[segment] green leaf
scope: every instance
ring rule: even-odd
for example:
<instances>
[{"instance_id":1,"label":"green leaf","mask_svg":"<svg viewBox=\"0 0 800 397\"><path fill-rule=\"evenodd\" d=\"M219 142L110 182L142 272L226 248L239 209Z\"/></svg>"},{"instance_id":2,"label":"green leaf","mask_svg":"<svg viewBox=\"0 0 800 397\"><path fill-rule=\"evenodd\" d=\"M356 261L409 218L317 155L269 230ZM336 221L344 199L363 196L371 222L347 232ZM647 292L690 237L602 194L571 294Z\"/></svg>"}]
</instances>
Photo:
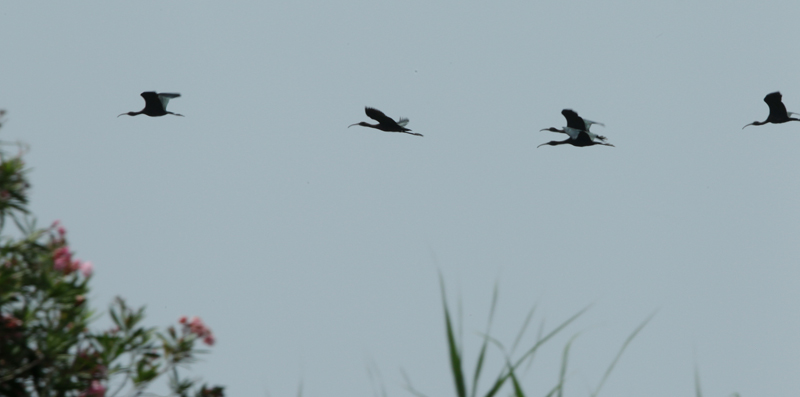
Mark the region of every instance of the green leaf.
<instances>
[{"instance_id":1,"label":"green leaf","mask_svg":"<svg viewBox=\"0 0 800 397\"><path fill-rule=\"evenodd\" d=\"M609 366L600 382L597 387L595 391L591 395L591 397L596 397L599 393L602 387L610 375L612 371L624 352L627 347L641 330L648 324L657 313L657 311L653 313L634 330L625 341L618 352L616 356Z\"/></svg>"},{"instance_id":2,"label":"green leaf","mask_svg":"<svg viewBox=\"0 0 800 397\"><path fill-rule=\"evenodd\" d=\"M461 352L459 350L453 329L450 315L446 299L446 295L444 283L440 273L440 284L446 324L446 330L449 352L451 368L457 394L458 397L466 397L467 395L466 386L462 366Z\"/></svg>"},{"instance_id":3,"label":"green leaf","mask_svg":"<svg viewBox=\"0 0 800 397\"><path fill-rule=\"evenodd\" d=\"M489 341L489 336L498 298L498 285L495 281L490 309L489 317L487 321L487 326L477 362L473 378L471 396L475 397L482 368Z\"/></svg>"}]
</instances>

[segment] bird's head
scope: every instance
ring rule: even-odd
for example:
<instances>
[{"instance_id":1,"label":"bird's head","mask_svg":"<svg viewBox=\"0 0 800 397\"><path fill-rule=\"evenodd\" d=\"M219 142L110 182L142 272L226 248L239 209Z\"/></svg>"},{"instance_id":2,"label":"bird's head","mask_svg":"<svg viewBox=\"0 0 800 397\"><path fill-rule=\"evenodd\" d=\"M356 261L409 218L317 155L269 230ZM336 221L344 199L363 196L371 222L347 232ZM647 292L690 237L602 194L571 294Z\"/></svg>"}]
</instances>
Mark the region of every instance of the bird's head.
<instances>
[{"instance_id":1,"label":"bird's head","mask_svg":"<svg viewBox=\"0 0 800 397\"><path fill-rule=\"evenodd\" d=\"M360 122L358 123L352 124L348 126L348 128L356 125L360 126L364 126L369 127L370 125L368 123L364 122Z\"/></svg>"},{"instance_id":2,"label":"bird's head","mask_svg":"<svg viewBox=\"0 0 800 397\"><path fill-rule=\"evenodd\" d=\"M132 112L121 113L123 114L118 115L118 117L122 116L123 115L135 116L135 115L139 114L139 113L131 111Z\"/></svg>"}]
</instances>

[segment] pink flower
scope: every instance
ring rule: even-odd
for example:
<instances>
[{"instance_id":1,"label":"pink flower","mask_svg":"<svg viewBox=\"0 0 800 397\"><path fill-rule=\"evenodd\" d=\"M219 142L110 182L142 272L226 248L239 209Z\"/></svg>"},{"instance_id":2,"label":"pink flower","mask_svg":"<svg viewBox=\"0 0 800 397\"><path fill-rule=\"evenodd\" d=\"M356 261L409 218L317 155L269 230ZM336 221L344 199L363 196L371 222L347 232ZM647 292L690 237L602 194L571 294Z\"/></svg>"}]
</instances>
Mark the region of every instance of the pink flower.
<instances>
[{"instance_id":1,"label":"pink flower","mask_svg":"<svg viewBox=\"0 0 800 397\"><path fill-rule=\"evenodd\" d=\"M79 270L81 266L81 262L79 259L75 259L71 262L68 273L74 272Z\"/></svg>"},{"instance_id":2,"label":"pink flower","mask_svg":"<svg viewBox=\"0 0 800 397\"><path fill-rule=\"evenodd\" d=\"M197 334L199 336L204 336L204 335L206 331L206 326L205 326L200 318L196 316L193 316L189 324L190 332Z\"/></svg>"},{"instance_id":3,"label":"pink flower","mask_svg":"<svg viewBox=\"0 0 800 397\"><path fill-rule=\"evenodd\" d=\"M187 321L187 317L185 316L181 316L179 319L179 323L182 324L186 324Z\"/></svg>"},{"instance_id":4,"label":"pink flower","mask_svg":"<svg viewBox=\"0 0 800 397\"><path fill-rule=\"evenodd\" d=\"M63 246L55 250L53 254L54 264L54 269L59 271L63 271L68 273L70 271L70 267L72 260L71 254L68 247Z\"/></svg>"},{"instance_id":5,"label":"pink flower","mask_svg":"<svg viewBox=\"0 0 800 397\"><path fill-rule=\"evenodd\" d=\"M215 339L213 335L211 330L205 325L199 317L195 316L187 323L185 321L185 317L181 317L181 322L189 332L194 334L198 337L203 339L203 342L210 346L215 343Z\"/></svg>"},{"instance_id":6,"label":"pink flower","mask_svg":"<svg viewBox=\"0 0 800 397\"><path fill-rule=\"evenodd\" d=\"M92 275L93 271L93 265L91 262L87 261L79 264L79 268L84 277L89 277Z\"/></svg>"},{"instance_id":7,"label":"pink flower","mask_svg":"<svg viewBox=\"0 0 800 397\"><path fill-rule=\"evenodd\" d=\"M65 229L61 224L60 220L55 220L51 226L52 229L56 229L59 235L63 238L66 233Z\"/></svg>"},{"instance_id":8,"label":"pink flower","mask_svg":"<svg viewBox=\"0 0 800 397\"><path fill-rule=\"evenodd\" d=\"M92 380L88 389L87 389L80 394L80 397L104 397L105 395L106 389L99 380Z\"/></svg>"}]
</instances>

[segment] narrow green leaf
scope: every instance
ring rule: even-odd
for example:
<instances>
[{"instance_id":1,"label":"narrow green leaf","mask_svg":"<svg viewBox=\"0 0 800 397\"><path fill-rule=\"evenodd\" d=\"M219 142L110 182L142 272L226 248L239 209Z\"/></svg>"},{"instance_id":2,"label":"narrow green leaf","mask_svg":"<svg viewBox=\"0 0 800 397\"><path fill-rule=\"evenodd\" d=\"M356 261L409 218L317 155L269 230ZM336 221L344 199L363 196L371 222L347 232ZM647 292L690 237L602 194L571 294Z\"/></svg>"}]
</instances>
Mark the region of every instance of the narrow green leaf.
<instances>
[{"instance_id":1,"label":"narrow green leaf","mask_svg":"<svg viewBox=\"0 0 800 397\"><path fill-rule=\"evenodd\" d=\"M529 357L537 351L541 346L587 311L591 306L591 304L575 314L571 317L563 322L544 337L539 340L523 355L511 366L508 368L515 369ZM510 375L508 374L499 376L494 385L485 396L490 397L494 396L499 390Z\"/></svg>"},{"instance_id":2,"label":"narrow green leaf","mask_svg":"<svg viewBox=\"0 0 800 397\"><path fill-rule=\"evenodd\" d=\"M480 351L475 370L473 379L471 396L475 397L477 392L478 384L489 340L490 331L495 311L498 298L498 284L495 282L489 316L483 342Z\"/></svg>"},{"instance_id":3,"label":"narrow green leaf","mask_svg":"<svg viewBox=\"0 0 800 397\"><path fill-rule=\"evenodd\" d=\"M443 280L440 273L440 281L446 325L446 329L451 366L456 390L458 397L466 397L467 395L466 386L462 367L461 354L459 350L452 326L451 319L446 299L446 295Z\"/></svg>"},{"instance_id":4,"label":"narrow green leaf","mask_svg":"<svg viewBox=\"0 0 800 397\"><path fill-rule=\"evenodd\" d=\"M509 361L507 357L507 363L509 370L509 375L512 381L512 382L514 389L514 397L525 397L524 393L521 387L515 374L513 366L511 364L510 359Z\"/></svg>"},{"instance_id":5,"label":"narrow green leaf","mask_svg":"<svg viewBox=\"0 0 800 397\"><path fill-rule=\"evenodd\" d=\"M596 397L600 391L602 387L610 375L612 371L624 352L627 347L641 330L648 324L657 313L657 311L652 314L635 329L631 334L625 341L621 347L618 353L612 362L609 366L600 382L597 387L595 391L591 395L591 397Z\"/></svg>"},{"instance_id":6,"label":"narrow green leaf","mask_svg":"<svg viewBox=\"0 0 800 397\"><path fill-rule=\"evenodd\" d=\"M559 381L556 387L558 397L563 397L563 393L568 360L568 355L572 344L579 334L576 334L571 338L565 346L562 356L562 363L559 375Z\"/></svg>"},{"instance_id":7,"label":"narrow green leaf","mask_svg":"<svg viewBox=\"0 0 800 397\"><path fill-rule=\"evenodd\" d=\"M532 319L538 305L534 305L528 313L518 334L513 343L509 354L513 354L520 341L526 330L529 324Z\"/></svg>"},{"instance_id":8,"label":"narrow green leaf","mask_svg":"<svg viewBox=\"0 0 800 397\"><path fill-rule=\"evenodd\" d=\"M695 372L694 376L695 380L695 387L696 397L702 397L701 383L700 379L699 370L696 364L695 366Z\"/></svg>"},{"instance_id":9,"label":"narrow green leaf","mask_svg":"<svg viewBox=\"0 0 800 397\"><path fill-rule=\"evenodd\" d=\"M405 387L404 388L411 393L418 397L428 397L428 396L416 390L411 383L410 379L404 369L401 368L401 373L406 383Z\"/></svg>"}]
</instances>

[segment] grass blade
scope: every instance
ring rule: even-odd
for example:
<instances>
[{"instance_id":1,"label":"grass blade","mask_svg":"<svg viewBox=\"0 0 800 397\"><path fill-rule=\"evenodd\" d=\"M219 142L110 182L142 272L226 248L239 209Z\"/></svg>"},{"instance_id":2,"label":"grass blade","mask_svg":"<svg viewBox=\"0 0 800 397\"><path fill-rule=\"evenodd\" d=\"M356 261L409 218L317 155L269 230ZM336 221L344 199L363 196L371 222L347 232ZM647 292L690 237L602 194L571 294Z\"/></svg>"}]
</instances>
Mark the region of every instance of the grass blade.
<instances>
[{"instance_id":1,"label":"grass blade","mask_svg":"<svg viewBox=\"0 0 800 397\"><path fill-rule=\"evenodd\" d=\"M496 281L494 288L489 316L483 342L476 365L476 366L472 383L472 389L471 396L475 397L482 368L489 340L489 335L498 298L498 285Z\"/></svg>"},{"instance_id":2,"label":"grass blade","mask_svg":"<svg viewBox=\"0 0 800 397\"><path fill-rule=\"evenodd\" d=\"M415 389L411 383L410 379L404 369L401 368L400 370L403 377L406 382L405 389L417 397L429 397Z\"/></svg>"},{"instance_id":3,"label":"grass blade","mask_svg":"<svg viewBox=\"0 0 800 397\"><path fill-rule=\"evenodd\" d=\"M702 397L702 393L701 386L699 371L699 370L696 364L695 367L695 387L696 397Z\"/></svg>"},{"instance_id":4,"label":"grass blade","mask_svg":"<svg viewBox=\"0 0 800 397\"><path fill-rule=\"evenodd\" d=\"M513 355L513 353L521 340L521 339L530 323L536 310L537 306L538 305L534 305L528 313L523 323L523 325L514 342L509 353Z\"/></svg>"},{"instance_id":5,"label":"grass blade","mask_svg":"<svg viewBox=\"0 0 800 397\"><path fill-rule=\"evenodd\" d=\"M562 363L559 375L559 381L556 386L555 390L557 390L557 397L563 397L563 392L568 360L568 355L572 344L579 334L576 334L569 340L564 349L562 356Z\"/></svg>"},{"instance_id":6,"label":"grass blade","mask_svg":"<svg viewBox=\"0 0 800 397\"><path fill-rule=\"evenodd\" d=\"M444 284L441 274L440 275L440 281L446 325L446 331L450 358L451 370L453 374L454 381L457 394L458 397L466 397L467 393L462 364L461 353L459 349L453 329L450 315L446 299Z\"/></svg>"},{"instance_id":7,"label":"grass blade","mask_svg":"<svg viewBox=\"0 0 800 397\"><path fill-rule=\"evenodd\" d=\"M515 369L529 357L535 353L539 348L551 338L553 337L587 311L591 306L591 304L575 314L571 317L563 322L548 334L539 340L523 355L515 363L509 367L509 372ZM495 395L510 376L510 372L500 376L490 390L485 396L487 397L491 397Z\"/></svg>"},{"instance_id":8,"label":"grass blade","mask_svg":"<svg viewBox=\"0 0 800 397\"><path fill-rule=\"evenodd\" d=\"M507 363L509 370L509 375L513 385L514 389L514 397L525 397L524 392L523 392L521 387L515 374L513 366L512 366L510 361L507 357Z\"/></svg>"},{"instance_id":9,"label":"grass blade","mask_svg":"<svg viewBox=\"0 0 800 397\"><path fill-rule=\"evenodd\" d=\"M618 353L612 362L609 366L600 382L597 387L595 391L591 395L592 397L596 397L600 391L602 387L610 375L613 369L621 357L627 347L640 331L650 322L657 312L655 312L639 325L625 341L621 347Z\"/></svg>"}]
</instances>

